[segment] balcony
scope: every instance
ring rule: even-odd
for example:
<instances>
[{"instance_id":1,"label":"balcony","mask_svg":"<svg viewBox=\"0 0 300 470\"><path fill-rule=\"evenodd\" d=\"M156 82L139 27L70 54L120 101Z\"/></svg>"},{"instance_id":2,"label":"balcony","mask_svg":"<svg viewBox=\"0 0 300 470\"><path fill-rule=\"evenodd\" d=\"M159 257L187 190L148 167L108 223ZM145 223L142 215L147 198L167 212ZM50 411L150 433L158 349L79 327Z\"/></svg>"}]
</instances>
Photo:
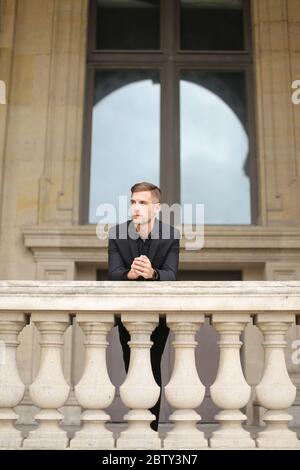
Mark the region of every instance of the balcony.
<instances>
[{"instance_id":1,"label":"balcony","mask_svg":"<svg viewBox=\"0 0 300 470\"><path fill-rule=\"evenodd\" d=\"M14 281L0 283L0 449L220 449L300 449L297 429L289 427L292 417L289 411L296 399L296 387L289 376L285 356L287 330L300 319L300 282L127 282ZM169 425L164 433L153 431L150 426L153 416L149 410L156 402L160 392L152 374L150 358L151 334L158 322L160 315L164 316L174 336L173 346L175 358L171 377L165 388L166 398L173 410L169 417ZM218 346L220 355L217 375L209 390L212 401L221 410L216 414L217 425L208 435L197 411L205 396L205 388L200 379L195 363L196 333L203 325L207 317L219 336ZM131 337L131 356L128 374L118 390L109 376L106 357L107 337L114 324L116 315L120 316ZM85 360L83 374L74 389L63 373L61 353L66 337L66 331L75 319L84 334ZM264 368L261 378L254 387L247 382L241 356L243 333L246 327L252 323L260 330L265 354ZM40 336L41 354L37 372L31 383L25 384L21 379L17 357L18 337L28 322L35 326ZM62 410L72 392L81 408L80 425L71 435L64 423ZM18 409L26 390L37 410L34 426L27 430L18 424ZM118 393L127 410L120 433L116 433L107 410ZM253 431L246 426L248 405L251 398L262 411L262 425Z\"/></svg>"}]
</instances>

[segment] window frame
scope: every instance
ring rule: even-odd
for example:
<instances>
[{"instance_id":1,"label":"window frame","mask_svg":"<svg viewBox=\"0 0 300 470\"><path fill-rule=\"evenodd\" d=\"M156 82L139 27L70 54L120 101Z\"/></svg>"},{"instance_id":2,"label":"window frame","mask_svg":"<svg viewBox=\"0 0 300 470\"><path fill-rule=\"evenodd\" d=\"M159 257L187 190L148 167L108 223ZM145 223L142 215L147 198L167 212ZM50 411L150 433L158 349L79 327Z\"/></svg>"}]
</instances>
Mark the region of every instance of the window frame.
<instances>
[{"instance_id":1,"label":"window frame","mask_svg":"<svg viewBox=\"0 0 300 470\"><path fill-rule=\"evenodd\" d=\"M160 10L160 50L96 50L96 18L97 0L89 0L89 22L87 42L85 99L81 177L80 220L82 224L89 224L89 207L91 152L92 120L94 84L94 77L96 69L154 69L159 71L161 83L160 155L160 186L164 195L164 202L168 204L180 203L180 135L179 94L180 72L183 68L193 70L244 71L246 84L247 130L249 138L249 165L250 187L251 219L250 225L258 225L258 177L256 153L255 108L254 98L255 94L251 23L250 0L244 0L244 35L245 49L241 51L194 51L180 50L180 0L162 0Z\"/></svg>"}]
</instances>

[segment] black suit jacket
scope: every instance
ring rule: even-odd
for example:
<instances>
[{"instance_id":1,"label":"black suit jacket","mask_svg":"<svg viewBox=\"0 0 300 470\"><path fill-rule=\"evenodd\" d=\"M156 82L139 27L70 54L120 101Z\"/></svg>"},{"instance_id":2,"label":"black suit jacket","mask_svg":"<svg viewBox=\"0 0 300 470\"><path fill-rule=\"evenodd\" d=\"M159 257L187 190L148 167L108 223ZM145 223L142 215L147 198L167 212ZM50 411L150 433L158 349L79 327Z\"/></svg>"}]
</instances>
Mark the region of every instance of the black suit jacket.
<instances>
[{"instance_id":1,"label":"black suit jacket","mask_svg":"<svg viewBox=\"0 0 300 470\"><path fill-rule=\"evenodd\" d=\"M148 255L153 268L157 270L161 281L172 281L176 280L178 267L179 253L179 243L180 235L178 230L173 227L163 223L156 218L154 226L151 232L152 239ZM132 229L133 225L129 220L123 224L118 225L111 228L109 234L109 244L108 251L109 265L108 276L109 280L128 280L127 274L130 270L134 258L139 256L137 244L136 240L131 238L128 234L129 225ZM138 280L146 280L142 276ZM124 235L127 235L125 239Z\"/></svg>"}]
</instances>

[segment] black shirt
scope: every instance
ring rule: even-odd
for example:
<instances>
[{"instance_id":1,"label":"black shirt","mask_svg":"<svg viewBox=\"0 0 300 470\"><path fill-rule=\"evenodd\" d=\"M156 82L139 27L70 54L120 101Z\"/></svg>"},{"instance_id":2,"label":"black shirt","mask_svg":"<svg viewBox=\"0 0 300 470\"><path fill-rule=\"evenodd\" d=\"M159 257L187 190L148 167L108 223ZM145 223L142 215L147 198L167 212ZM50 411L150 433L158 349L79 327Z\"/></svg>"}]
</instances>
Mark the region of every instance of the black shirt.
<instances>
[{"instance_id":1,"label":"black shirt","mask_svg":"<svg viewBox=\"0 0 300 470\"><path fill-rule=\"evenodd\" d=\"M139 236L136 241L137 243L138 250L139 256L143 255L148 257L149 252L152 240L151 238L151 234L150 232L147 238L148 239L143 239ZM155 275L155 279L153 280L159 280L159 275L156 270ZM141 276L137 279L142 280L146 280ZM155 269L155 267L152 268Z\"/></svg>"},{"instance_id":2,"label":"black shirt","mask_svg":"<svg viewBox=\"0 0 300 470\"><path fill-rule=\"evenodd\" d=\"M148 255L151 243L151 234L149 234L147 238L148 239L143 239L140 237L137 238L137 243L139 256L144 255L148 257Z\"/></svg>"}]
</instances>

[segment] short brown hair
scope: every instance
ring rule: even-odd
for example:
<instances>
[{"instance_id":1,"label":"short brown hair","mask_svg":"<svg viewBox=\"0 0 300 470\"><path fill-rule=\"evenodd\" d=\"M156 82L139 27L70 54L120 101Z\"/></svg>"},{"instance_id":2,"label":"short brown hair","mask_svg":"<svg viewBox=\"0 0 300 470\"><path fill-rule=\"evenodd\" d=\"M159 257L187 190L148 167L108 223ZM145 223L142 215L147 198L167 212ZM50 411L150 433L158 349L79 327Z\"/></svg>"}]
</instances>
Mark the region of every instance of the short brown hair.
<instances>
[{"instance_id":1,"label":"short brown hair","mask_svg":"<svg viewBox=\"0 0 300 470\"><path fill-rule=\"evenodd\" d=\"M152 200L153 199L157 200L157 202L160 202L161 198L161 192L160 188L153 184L148 182L140 182L142 183L137 183L131 187L131 192L132 194L136 192L145 191L151 191L152 196Z\"/></svg>"}]
</instances>

